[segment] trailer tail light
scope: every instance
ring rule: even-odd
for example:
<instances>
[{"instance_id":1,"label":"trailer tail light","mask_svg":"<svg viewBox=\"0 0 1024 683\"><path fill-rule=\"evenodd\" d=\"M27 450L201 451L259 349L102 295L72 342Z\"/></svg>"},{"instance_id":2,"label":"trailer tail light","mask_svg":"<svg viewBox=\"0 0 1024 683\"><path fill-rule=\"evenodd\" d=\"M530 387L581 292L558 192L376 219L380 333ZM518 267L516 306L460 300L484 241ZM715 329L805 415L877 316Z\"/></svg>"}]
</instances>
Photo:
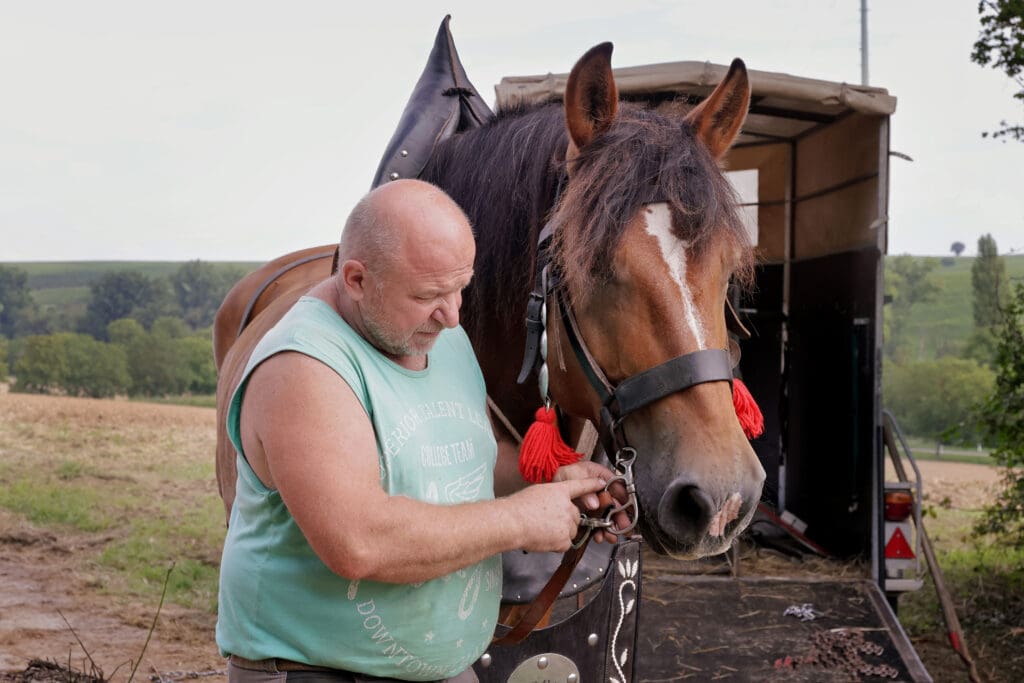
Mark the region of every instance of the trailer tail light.
<instances>
[{"instance_id":1,"label":"trailer tail light","mask_svg":"<svg viewBox=\"0 0 1024 683\"><path fill-rule=\"evenodd\" d=\"M885 492L884 503L884 514L886 521L895 522L901 522L907 519L913 513L913 496L909 491L893 490Z\"/></svg>"}]
</instances>

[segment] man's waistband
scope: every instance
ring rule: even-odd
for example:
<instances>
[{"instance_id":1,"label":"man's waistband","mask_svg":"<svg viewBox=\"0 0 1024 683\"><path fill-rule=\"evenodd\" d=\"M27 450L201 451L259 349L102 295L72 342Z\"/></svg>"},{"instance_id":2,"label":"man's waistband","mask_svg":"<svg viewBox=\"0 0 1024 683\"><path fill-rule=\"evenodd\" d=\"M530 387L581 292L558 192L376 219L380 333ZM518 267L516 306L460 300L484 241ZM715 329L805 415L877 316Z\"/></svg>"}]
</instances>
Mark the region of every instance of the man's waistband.
<instances>
[{"instance_id":1,"label":"man's waistband","mask_svg":"<svg viewBox=\"0 0 1024 683\"><path fill-rule=\"evenodd\" d=\"M228 657L231 663L241 668L270 672L306 671L341 674L352 674L353 672L308 664L280 658L274 658L259 660L252 660L233 654Z\"/></svg>"}]
</instances>

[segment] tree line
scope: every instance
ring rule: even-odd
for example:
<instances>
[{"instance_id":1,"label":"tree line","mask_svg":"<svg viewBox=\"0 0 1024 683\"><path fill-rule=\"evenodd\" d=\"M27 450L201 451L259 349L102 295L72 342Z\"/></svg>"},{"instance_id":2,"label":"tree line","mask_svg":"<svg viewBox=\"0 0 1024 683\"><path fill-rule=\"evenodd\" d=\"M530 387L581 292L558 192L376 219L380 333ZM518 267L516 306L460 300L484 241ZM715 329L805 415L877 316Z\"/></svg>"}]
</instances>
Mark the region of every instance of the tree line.
<instances>
[{"instance_id":1,"label":"tree line","mask_svg":"<svg viewBox=\"0 0 1024 683\"><path fill-rule=\"evenodd\" d=\"M1005 264L991 235L985 235L978 239L978 254L971 267L973 330L964 344L947 343L938 346L938 358L931 360L914 360L915 339L909 328L908 321L912 310L935 302L942 293L932 278L938 261L903 255L887 259L885 278L887 302L884 321L884 341L883 399L885 404L898 418L905 431L916 436L972 446L986 441L986 434L979 421L978 410L994 389L998 370L997 357L998 336L1008 310L1010 289ZM950 249L958 255L963 249L962 243L956 242Z\"/></svg>"},{"instance_id":2,"label":"tree line","mask_svg":"<svg viewBox=\"0 0 1024 683\"><path fill-rule=\"evenodd\" d=\"M246 273L241 268L217 266L197 260L185 263L167 277L150 277L136 270L112 271L99 276L90 286L84 314L72 321L44 312L32 297L27 272L14 266L0 266L0 370L15 375L12 390L37 393L56 392L79 396L106 397L121 395L148 396L213 393L217 384L211 346L211 325L217 308L232 285Z\"/></svg>"}]
</instances>

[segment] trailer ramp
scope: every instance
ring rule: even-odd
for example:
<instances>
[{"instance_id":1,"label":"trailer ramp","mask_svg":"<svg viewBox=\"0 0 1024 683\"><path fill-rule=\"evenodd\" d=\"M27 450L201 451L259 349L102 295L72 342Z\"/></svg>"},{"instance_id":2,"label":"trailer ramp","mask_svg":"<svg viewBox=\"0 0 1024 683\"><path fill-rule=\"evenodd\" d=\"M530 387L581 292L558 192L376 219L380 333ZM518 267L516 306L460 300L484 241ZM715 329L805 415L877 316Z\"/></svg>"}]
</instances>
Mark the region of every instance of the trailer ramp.
<instances>
[{"instance_id":1,"label":"trailer ramp","mask_svg":"<svg viewBox=\"0 0 1024 683\"><path fill-rule=\"evenodd\" d=\"M844 681L898 681L927 682L932 681L876 583L866 579L756 576L742 577L707 575L664 574L643 579L636 659L636 680L641 682L696 681L760 682L769 681L802 681L825 683Z\"/></svg>"}]
</instances>

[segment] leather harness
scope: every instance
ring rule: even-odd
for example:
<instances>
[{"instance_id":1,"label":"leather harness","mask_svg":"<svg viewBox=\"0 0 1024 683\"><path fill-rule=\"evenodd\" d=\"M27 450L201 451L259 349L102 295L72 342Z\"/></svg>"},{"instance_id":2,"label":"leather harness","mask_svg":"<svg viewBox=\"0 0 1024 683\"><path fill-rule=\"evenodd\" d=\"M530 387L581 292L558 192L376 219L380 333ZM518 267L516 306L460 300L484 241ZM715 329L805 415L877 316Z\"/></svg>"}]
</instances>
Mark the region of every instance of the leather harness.
<instances>
[{"instance_id":1,"label":"leather harness","mask_svg":"<svg viewBox=\"0 0 1024 683\"><path fill-rule=\"evenodd\" d=\"M312 254L293 262L286 264L267 277L253 293L240 320L239 327L236 334L236 339L241 335L251 320L252 312L259 298L266 290L271 285L280 277L291 270L307 263L325 258L336 257L336 248L334 250Z\"/></svg>"}]
</instances>

